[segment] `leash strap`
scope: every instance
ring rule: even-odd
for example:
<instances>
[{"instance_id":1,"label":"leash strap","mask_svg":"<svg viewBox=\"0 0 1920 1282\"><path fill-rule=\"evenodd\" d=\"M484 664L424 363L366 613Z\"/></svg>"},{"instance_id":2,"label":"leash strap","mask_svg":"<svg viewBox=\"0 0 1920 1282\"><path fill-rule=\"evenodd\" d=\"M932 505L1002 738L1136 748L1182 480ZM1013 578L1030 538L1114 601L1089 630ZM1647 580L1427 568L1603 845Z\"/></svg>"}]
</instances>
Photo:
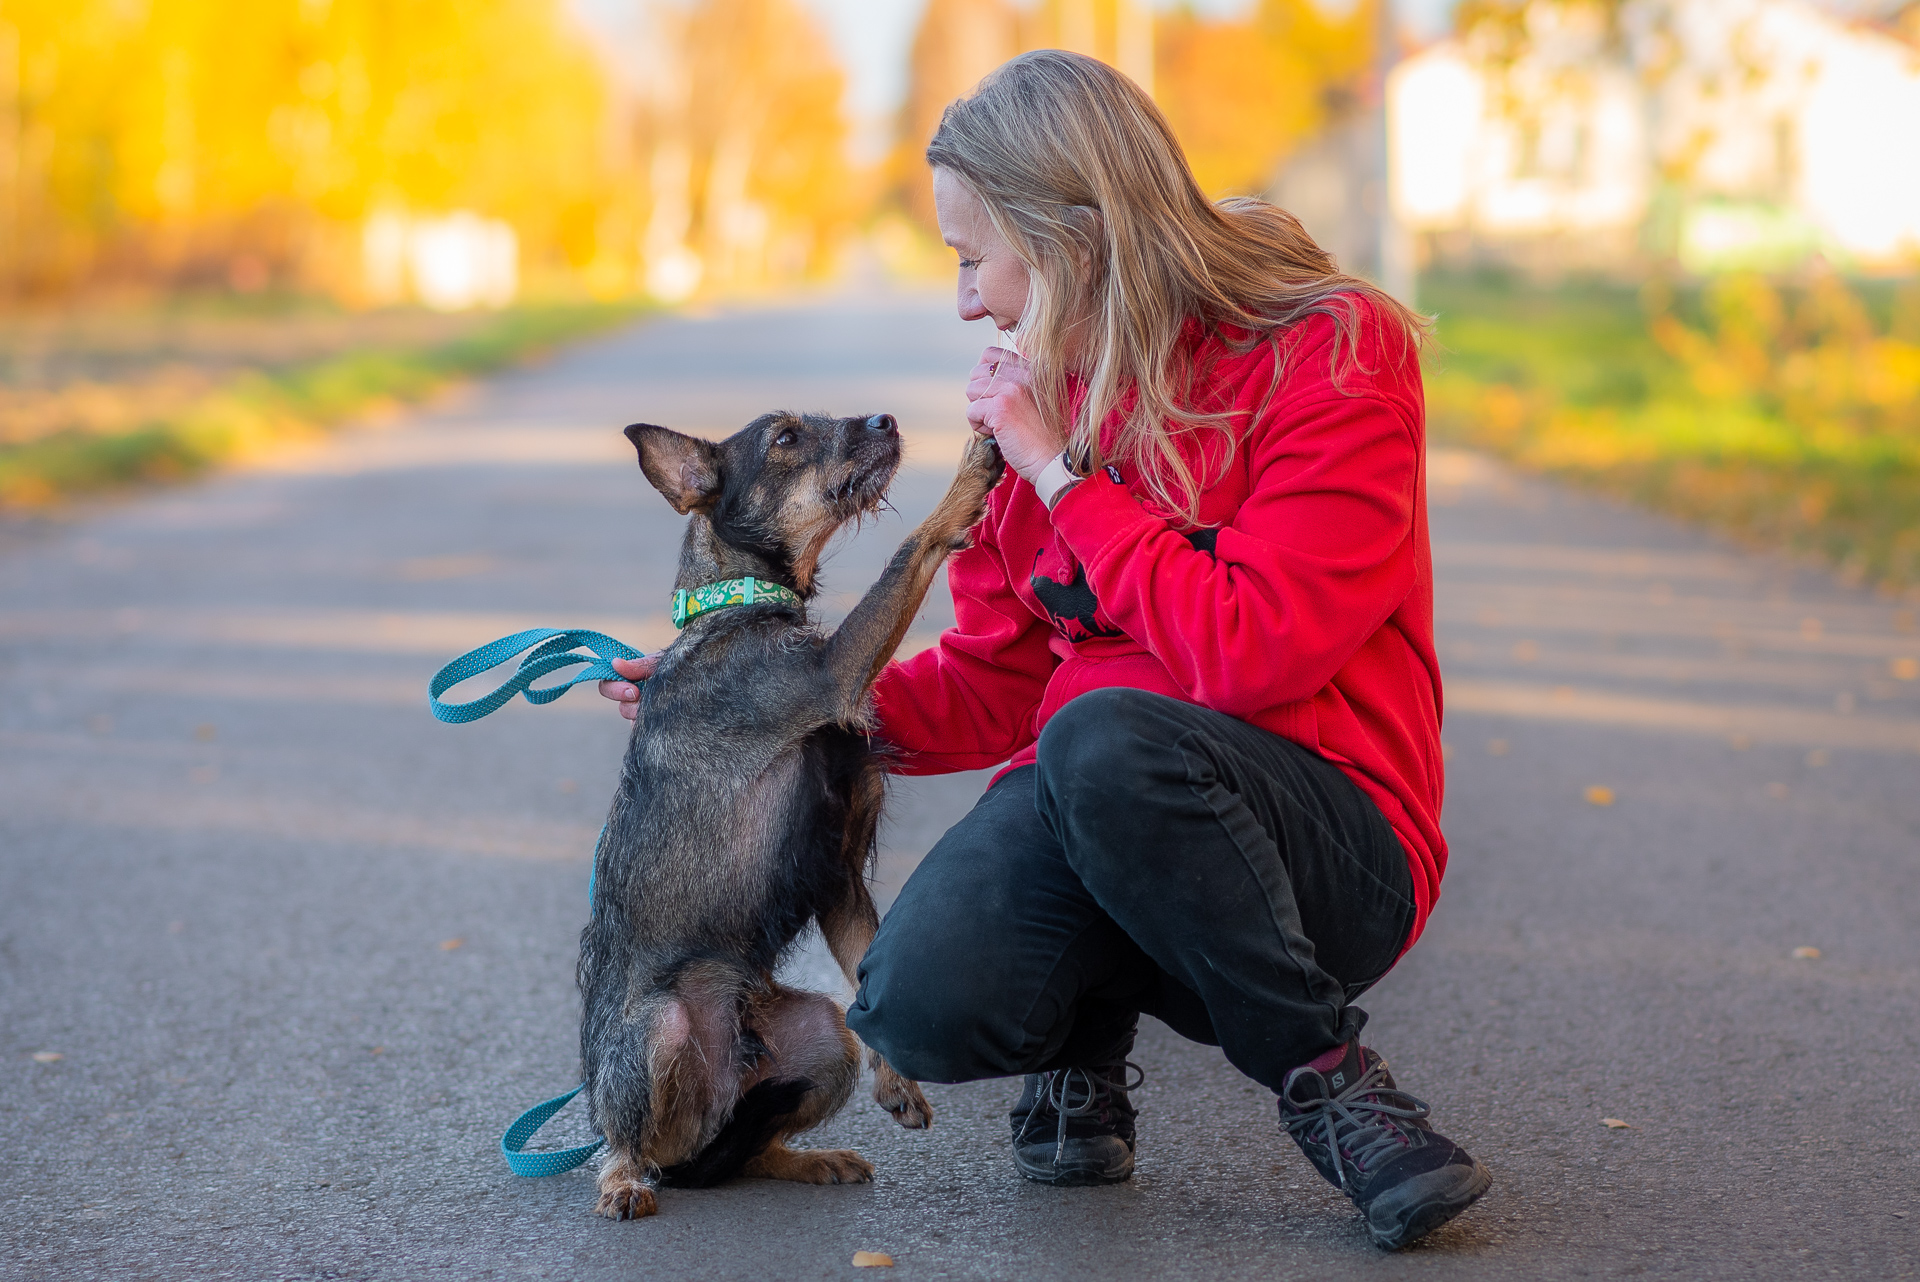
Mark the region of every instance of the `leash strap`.
<instances>
[{"instance_id":1,"label":"leash strap","mask_svg":"<svg viewBox=\"0 0 1920 1282\"><path fill-rule=\"evenodd\" d=\"M500 709L518 693L535 705L553 702L574 685L587 681L623 680L611 667L611 660L641 658L640 652L610 636L589 630L531 629L497 640L454 659L437 672L428 687L431 713L444 723L459 724L474 721ZM501 664L530 649L513 676L491 693L472 702L452 704L442 702L440 697L457 684ZM555 671L584 664L587 668L556 685L534 688L532 682ZM584 646L592 655L575 653Z\"/></svg>"},{"instance_id":2,"label":"leash strap","mask_svg":"<svg viewBox=\"0 0 1920 1282\"><path fill-rule=\"evenodd\" d=\"M568 1092L530 1108L511 1125L501 1139L502 1154L515 1175L526 1177L545 1177L571 1170L587 1161L604 1144L603 1139L570 1148L529 1153L524 1151L525 1146L550 1118L574 1098L584 1086L577 1086Z\"/></svg>"}]
</instances>

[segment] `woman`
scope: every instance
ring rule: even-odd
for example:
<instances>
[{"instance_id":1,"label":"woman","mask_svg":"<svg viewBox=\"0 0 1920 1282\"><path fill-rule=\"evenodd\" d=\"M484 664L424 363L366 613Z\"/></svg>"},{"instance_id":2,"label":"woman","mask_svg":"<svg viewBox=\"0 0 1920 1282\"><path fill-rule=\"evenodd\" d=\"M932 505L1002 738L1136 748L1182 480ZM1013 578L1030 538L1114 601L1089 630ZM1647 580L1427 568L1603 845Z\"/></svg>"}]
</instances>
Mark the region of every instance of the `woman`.
<instances>
[{"instance_id":1,"label":"woman","mask_svg":"<svg viewBox=\"0 0 1920 1282\"><path fill-rule=\"evenodd\" d=\"M1427 1107L1398 1089L1379 1056L1358 1043L1366 1015L1352 1004L1418 937L1444 871L1439 675L1432 647L1417 317L1370 285L1340 273L1291 216L1258 201L1207 202L1152 100L1103 63L1055 50L1017 57L948 109L928 151L943 238L960 253L960 314L1017 334L1020 351L988 347L967 386L970 423L996 439L1010 468L970 546L949 562L957 623L933 649L889 667L874 690L880 730L910 774L1006 765L972 811L935 846L904 886L866 958L848 1025L908 1077L944 1083L1026 1074L1012 1121L1016 1165L1027 1178L1060 1185L1123 1181L1133 1172L1134 1120L1125 1072L1141 1011L1207 1044L1277 1094L1280 1122L1324 1176L1353 1198L1379 1244L1401 1247L1460 1213L1489 1187L1486 1169L1427 1125ZM631 708L635 687L606 683Z\"/></svg>"}]
</instances>

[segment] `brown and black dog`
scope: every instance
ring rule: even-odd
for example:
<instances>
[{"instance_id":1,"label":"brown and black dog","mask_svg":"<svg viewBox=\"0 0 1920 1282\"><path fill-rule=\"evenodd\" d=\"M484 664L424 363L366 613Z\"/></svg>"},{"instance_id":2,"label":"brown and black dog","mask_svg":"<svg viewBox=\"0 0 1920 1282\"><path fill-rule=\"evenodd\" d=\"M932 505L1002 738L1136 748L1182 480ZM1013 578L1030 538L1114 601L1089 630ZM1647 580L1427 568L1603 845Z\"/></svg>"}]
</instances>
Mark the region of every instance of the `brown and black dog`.
<instances>
[{"instance_id":1,"label":"brown and black dog","mask_svg":"<svg viewBox=\"0 0 1920 1282\"><path fill-rule=\"evenodd\" d=\"M813 919L851 982L879 921L865 881L884 795L884 766L868 739L870 686L899 644L945 556L965 543L1004 467L993 444L976 438L941 504L901 545L884 573L837 629L823 633L799 603L760 600L692 618L647 680L596 867L591 919L582 936L577 978L583 995L582 1054L591 1119L606 1141L597 1211L620 1220L655 1213L657 1185L706 1186L739 1174L820 1183L865 1181L873 1168L852 1150L790 1150L785 1140L820 1123L844 1105L858 1077L858 1047L835 1001L775 982L777 960ZM647 478L689 522L679 561L679 589L750 576L790 588L803 602L813 594L819 558L834 533L881 504L902 452L893 417L848 418L772 413L717 445L644 423L626 428ZM909 1129L930 1125L932 1111L919 1089L874 1054L875 1098Z\"/></svg>"}]
</instances>

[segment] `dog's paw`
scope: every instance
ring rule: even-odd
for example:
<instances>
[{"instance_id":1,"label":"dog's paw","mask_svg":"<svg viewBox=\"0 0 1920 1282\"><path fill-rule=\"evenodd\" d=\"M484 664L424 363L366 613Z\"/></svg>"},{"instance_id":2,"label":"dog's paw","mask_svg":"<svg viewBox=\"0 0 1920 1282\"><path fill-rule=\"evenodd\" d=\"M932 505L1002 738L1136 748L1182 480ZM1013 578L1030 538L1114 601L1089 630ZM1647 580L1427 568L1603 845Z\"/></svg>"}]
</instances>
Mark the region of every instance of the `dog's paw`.
<instances>
[{"instance_id":1,"label":"dog's paw","mask_svg":"<svg viewBox=\"0 0 1920 1282\"><path fill-rule=\"evenodd\" d=\"M874 1098L904 1129L927 1129L932 1123L934 1111L917 1084L889 1069L876 1074Z\"/></svg>"},{"instance_id":2,"label":"dog's paw","mask_svg":"<svg viewBox=\"0 0 1920 1282\"><path fill-rule=\"evenodd\" d=\"M1004 457L998 443L991 437L975 433L972 437L963 456L962 475L972 477L986 490L990 490L999 482L1006 468Z\"/></svg>"},{"instance_id":3,"label":"dog's paw","mask_svg":"<svg viewBox=\"0 0 1920 1282\"><path fill-rule=\"evenodd\" d=\"M623 1180L612 1184L603 1184L595 1213L617 1220L638 1219L656 1214L658 1209L654 1190L646 1184L636 1181Z\"/></svg>"},{"instance_id":4,"label":"dog's paw","mask_svg":"<svg viewBox=\"0 0 1920 1282\"><path fill-rule=\"evenodd\" d=\"M792 1153L793 1161L782 1178L816 1184L848 1184L870 1182L873 1174L873 1166L853 1150L799 1150Z\"/></svg>"}]
</instances>

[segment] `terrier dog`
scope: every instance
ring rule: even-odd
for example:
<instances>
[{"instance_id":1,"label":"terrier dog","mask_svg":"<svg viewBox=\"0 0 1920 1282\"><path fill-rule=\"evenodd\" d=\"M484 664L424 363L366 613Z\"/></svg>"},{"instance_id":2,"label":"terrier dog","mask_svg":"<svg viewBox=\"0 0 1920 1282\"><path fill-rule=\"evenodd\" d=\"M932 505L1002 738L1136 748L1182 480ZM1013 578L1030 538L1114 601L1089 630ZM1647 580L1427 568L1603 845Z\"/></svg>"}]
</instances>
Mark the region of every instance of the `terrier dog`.
<instances>
[{"instance_id":1,"label":"terrier dog","mask_svg":"<svg viewBox=\"0 0 1920 1282\"><path fill-rule=\"evenodd\" d=\"M865 881L884 796L884 763L868 741L870 687L904 635L943 559L965 543L1004 467L995 445L975 437L949 491L841 625L828 635L807 618L820 557L834 533L879 506L901 457L899 428L890 414L846 419L772 412L717 445L645 423L626 428L647 478L688 522L676 582L684 590L749 578L789 589L692 617L647 680L596 866L591 921L583 931L577 976L583 997L582 1058L591 1119L606 1141L596 1211L619 1220L655 1214L658 1185L707 1186L740 1174L815 1183L865 1182L873 1167L852 1150L792 1150L785 1141L834 1115L858 1080L859 1047L834 1000L775 982L776 961L812 919L851 982L879 921ZM908 1129L929 1126L933 1112L920 1090L873 1053L876 1100Z\"/></svg>"}]
</instances>

